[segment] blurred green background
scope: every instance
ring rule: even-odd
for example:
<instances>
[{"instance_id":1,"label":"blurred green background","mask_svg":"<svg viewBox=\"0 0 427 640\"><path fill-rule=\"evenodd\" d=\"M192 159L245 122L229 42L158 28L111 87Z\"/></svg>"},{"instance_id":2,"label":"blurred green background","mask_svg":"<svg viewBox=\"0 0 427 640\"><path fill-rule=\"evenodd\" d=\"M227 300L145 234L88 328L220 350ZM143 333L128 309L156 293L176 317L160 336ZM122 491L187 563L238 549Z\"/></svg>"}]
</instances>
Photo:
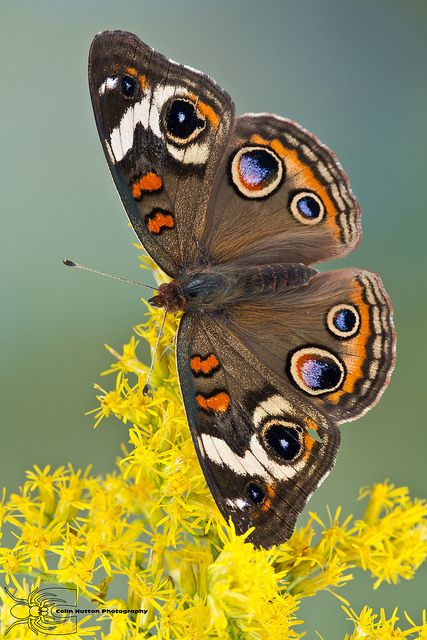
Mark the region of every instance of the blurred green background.
<instances>
[{"instance_id":1,"label":"blurred green background","mask_svg":"<svg viewBox=\"0 0 427 640\"><path fill-rule=\"evenodd\" d=\"M413 495L426 496L425 343L426 298L425 294L426 214L427 2L414 0L234 1L156 0L72 0L16 0L0 3L0 58L2 67L0 113L1 280L2 428L0 459L0 484L13 491L23 482L25 470L34 464L57 466L71 461L76 467L91 464L97 473L110 471L128 432L114 419L94 431L84 412L96 405L92 385L111 361L102 343L120 348L144 313L138 289L64 268L60 260L65 257L133 278L144 277L138 269L137 252L99 144L87 90L87 50L95 32L108 28L129 29L164 54L209 73L234 97L238 111L271 111L295 119L316 134L337 153L362 204L364 238L357 251L340 264L357 265L380 273L394 303L398 336L397 368L382 402L363 419L343 427L343 440L336 468L308 505L325 515L325 506L342 504L345 513L354 512L358 487L388 478L397 485L408 485ZM413 581L372 591L370 579L361 575L343 592L357 611L364 603L391 611L396 604L416 617L427 600L427 572L424 566ZM341 638L351 628L334 597L327 594L306 601L303 612L310 639L316 629L327 639Z\"/></svg>"}]
</instances>

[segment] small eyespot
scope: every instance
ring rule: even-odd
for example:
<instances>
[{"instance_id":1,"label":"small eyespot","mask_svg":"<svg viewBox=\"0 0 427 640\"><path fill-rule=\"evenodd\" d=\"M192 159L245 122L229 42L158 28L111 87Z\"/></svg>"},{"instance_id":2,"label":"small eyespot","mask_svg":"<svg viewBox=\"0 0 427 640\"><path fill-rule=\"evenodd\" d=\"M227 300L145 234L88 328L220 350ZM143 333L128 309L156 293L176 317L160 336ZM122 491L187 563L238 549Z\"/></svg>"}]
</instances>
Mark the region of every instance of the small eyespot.
<instances>
[{"instance_id":1,"label":"small eyespot","mask_svg":"<svg viewBox=\"0 0 427 640\"><path fill-rule=\"evenodd\" d=\"M345 304L339 304L330 309L327 315L327 328L332 334L343 339L352 337L358 333L360 326L360 316L356 306Z\"/></svg>"},{"instance_id":2,"label":"small eyespot","mask_svg":"<svg viewBox=\"0 0 427 640\"><path fill-rule=\"evenodd\" d=\"M127 98L134 98L136 91L136 80L134 77L127 75L123 75L121 82L121 90L123 95Z\"/></svg>"},{"instance_id":3,"label":"small eyespot","mask_svg":"<svg viewBox=\"0 0 427 640\"><path fill-rule=\"evenodd\" d=\"M246 490L247 495L253 503L258 505L263 503L266 497L265 491L258 485L254 483L249 483Z\"/></svg>"},{"instance_id":4,"label":"small eyespot","mask_svg":"<svg viewBox=\"0 0 427 640\"><path fill-rule=\"evenodd\" d=\"M304 224L311 225L317 224L324 218L325 208L321 199L316 193L309 191L299 191L299 192L292 194L289 203L289 207L293 216L300 222Z\"/></svg>"},{"instance_id":5,"label":"small eyespot","mask_svg":"<svg viewBox=\"0 0 427 640\"><path fill-rule=\"evenodd\" d=\"M302 446L299 435L299 431L294 425L283 423L280 421L270 423L264 431L264 436L266 441L270 447L278 457L287 462L294 460L297 457L301 450Z\"/></svg>"},{"instance_id":6,"label":"small eyespot","mask_svg":"<svg viewBox=\"0 0 427 640\"><path fill-rule=\"evenodd\" d=\"M280 186L284 171L284 166L282 161L269 147L253 146L251 147L245 147L237 151L231 161L231 178L234 185L240 194L248 198L265 198L274 192Z\"/></svg>"},{"instance_id":7,"label":"small eyespot","mask_svg":"<svg viewBox=\"0 0 427 640\"><path fill-rule=\"evenodd\" d=\"M198 111L195 104L187 98L177 98L170 102L166 110L165 118L166 132L169 138L173 141L179 144L187 143L196 138L202 132L206 125L206 120L202 114Z\"/></svg>"},{"instance_id":8,"label":"small eyespot","mask_svg":"<svg viewBox=\"0 0 427 640\"><path fill-rule=\"evenodd\" d=\"M345 368L343 363L331 352L325 349L313 346L299 349L293 352L288 361L287 369L291 378L296 384L300 388L310 395L319 395L333 392L341 387L345 378Z\"/></svg>"}]
</instances>

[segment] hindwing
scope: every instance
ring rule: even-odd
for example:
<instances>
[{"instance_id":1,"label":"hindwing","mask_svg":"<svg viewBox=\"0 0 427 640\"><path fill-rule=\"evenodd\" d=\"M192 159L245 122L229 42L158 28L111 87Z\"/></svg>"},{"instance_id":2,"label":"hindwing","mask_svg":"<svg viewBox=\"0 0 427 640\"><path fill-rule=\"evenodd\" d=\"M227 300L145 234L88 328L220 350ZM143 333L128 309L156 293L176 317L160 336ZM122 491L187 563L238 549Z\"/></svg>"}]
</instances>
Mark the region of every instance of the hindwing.
<instances>
[{"instance_id":1,"label":"hindwing","mask_svg":"<svg viewBox=\"0 0 427 640\"><path fill-rule=\"evenodd\" d=\"M292 534L297 517L313 492L333 466L340 439L339 429L323 413L301 399L297 391L289 388L283 377L275 374L244 345L222 320L204 315L202 320L185 314L179 328L177 343L177 365L186 412L197 454L211 491L224 517L231 517L239 533L245 533L251 526L256 528L247 538L257 546L269 547L283 542Z\"/></svg>"}]
</instances>

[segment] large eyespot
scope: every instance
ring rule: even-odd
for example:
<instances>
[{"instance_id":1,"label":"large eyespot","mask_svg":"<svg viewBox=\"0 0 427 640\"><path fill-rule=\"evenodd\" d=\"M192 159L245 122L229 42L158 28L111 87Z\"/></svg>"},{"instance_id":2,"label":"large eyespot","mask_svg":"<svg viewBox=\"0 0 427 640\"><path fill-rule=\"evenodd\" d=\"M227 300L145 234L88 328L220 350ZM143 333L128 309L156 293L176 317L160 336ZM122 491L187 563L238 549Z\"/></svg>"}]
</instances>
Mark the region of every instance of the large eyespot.
<instances>
[{"instance_id":1,"label":"large eyespot","mask_svg":"<svg viewBox=\"0 0 427 640\"><path fill-rule=\"evenodd\" d=\"M319 395L332 392L340 388L343 383L345 376L345 368L343 363L331 352L324 349L314 346L299 349L293 352L290 356L287 367L288 373L293 381L303 390L311 395Z\"/></svg>"},{"instance_id":2,"label":"large eyespot","mask_svg":"<svg viewBox=\"0 0 427 640\"><path fill-rule=\"evenodd\" d=\"M264 428L263 433L266 442L275 455L283 461L289 462L295 459L301 451L302 446L300 430L296 424L286 422L278 419L268 422Z\"/></svg>"},{"instance_id":3,"label":"large eyespot","mask_svg":"<svg viewBox=\"0 0 427 640\"><path fill-rule=\"evenodd\" d=\"M281 159L269 147L254 146L249 147L245 147L237 151L231 162L231 175L232 181L239 193L248 198L263 198L269 195L278 188L283 176L284 170L284 165Z\"/></svg>"},{"instance_id":4,"label":"large eyespot","mask_svg":"<svg viewBox=\"0 0 427 640\"><path fill-rule=\"evenodd\" d=\"M339 304L330 309L327 315L327 329L334 335L344 339L352 337L359 331L360 325L360 314L355 306L346 304Z\"/></svg>"},{"instance_id":5,"label":"large eyespot","mask_svg":"<svg viewBox=\"0 0 427 640\"><path fill-rule=\"evenodd\" d=\"M313 225L318 223L324 218L325 208L321 199L315 192L309 191L300 191L291 195L289 202L289 207L293 216L301 223L309 225Z\"/></svg>"},{"instance_id":6,"label":"large eyespot","mask_svg":"<svg viewBox=\"0 0 427 640\"><path fill-rule=\"evenodd\" d=\"M247 485L246 491L247 495L251 501L255 504L259 505L263 503L266 497L266 494L263 488L257 484L252 482Z\"/></svg>"},{"instance_id":7,"label":"large eyespot","mask_svg":"<svg viewBox=\"0 0 427 640\"><path fill-rule=\"evenodd\" d=\"M177 144L185 144L197 138L206 126L206 119L202 113L198 110L196 105L190 100L186 98L174 98L166 107L164 118L164 123L168 138Z\"/></svg>"},{"instance_id":8,"label":"large eyespot","mask_svg":"<svg viewBox=\"0 0 427 640\"><path fill-rule=\"evenodd\" d=\"M121 89L123 96L130 99L134 97L136 92L137 84L136 78L129 75L123 75L121 82Z\"/></svg>"}]
</instances>

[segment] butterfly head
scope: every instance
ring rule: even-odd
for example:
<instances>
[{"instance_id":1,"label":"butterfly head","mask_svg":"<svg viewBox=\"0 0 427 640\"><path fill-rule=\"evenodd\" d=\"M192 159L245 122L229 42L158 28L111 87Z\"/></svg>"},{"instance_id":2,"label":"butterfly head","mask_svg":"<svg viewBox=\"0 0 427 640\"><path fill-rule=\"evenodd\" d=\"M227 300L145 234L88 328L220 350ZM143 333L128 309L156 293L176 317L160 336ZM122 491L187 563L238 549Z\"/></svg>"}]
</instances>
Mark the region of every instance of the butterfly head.
<instances>
[{"instance_id":1,"label":"butterfly head","mask_svg":"<svg viewBox=\"0 0 427 640\"><path fill-rule=\"evenodd\" d=\"M169 283L160 284L158 290L158 294L150 299L149 302L152 306L159 308L167 308L168 311L175 312L186 309L186 298L181 286L176 280L173 280Z\"/></svg>"}]
</instances>

